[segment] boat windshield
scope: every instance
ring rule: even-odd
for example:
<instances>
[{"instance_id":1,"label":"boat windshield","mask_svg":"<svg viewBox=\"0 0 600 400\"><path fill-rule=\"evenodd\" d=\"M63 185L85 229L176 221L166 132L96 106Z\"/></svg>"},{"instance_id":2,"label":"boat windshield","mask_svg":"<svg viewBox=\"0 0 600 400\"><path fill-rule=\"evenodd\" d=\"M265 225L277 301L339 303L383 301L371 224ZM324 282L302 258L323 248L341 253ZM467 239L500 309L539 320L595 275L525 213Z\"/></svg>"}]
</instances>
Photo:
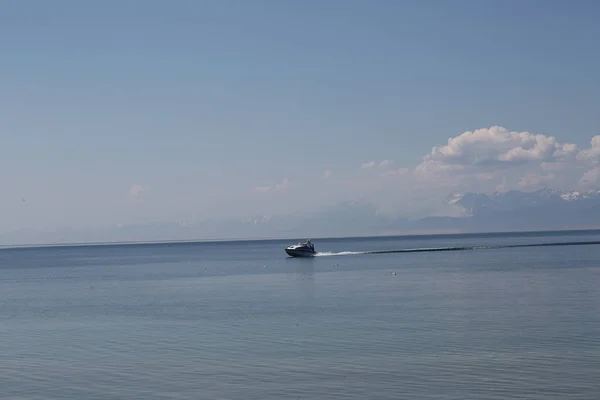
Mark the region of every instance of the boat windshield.
<instances>
[{"instance_id":1,"label":"boat windshield","mask_svg":"<svg viewBox=\"0 0 600 400\"><path fill-rule=\"evenodd\" d=\"M314 246L311 242L310 240L306 240L306 241L300 243L300 245L305 246L307 246L311 248L311 249L315 247Z\"/></svg>"}]
</instances>

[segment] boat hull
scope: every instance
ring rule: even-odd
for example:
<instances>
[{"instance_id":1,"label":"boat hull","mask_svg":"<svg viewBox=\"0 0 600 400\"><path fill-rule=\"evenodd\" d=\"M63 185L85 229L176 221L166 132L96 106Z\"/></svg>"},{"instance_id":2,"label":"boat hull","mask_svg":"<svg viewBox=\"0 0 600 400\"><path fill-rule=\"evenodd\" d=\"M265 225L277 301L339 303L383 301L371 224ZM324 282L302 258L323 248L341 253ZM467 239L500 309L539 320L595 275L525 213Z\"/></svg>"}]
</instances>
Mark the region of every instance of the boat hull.
<instances>
[{"instance_id":1,"label":"boat hull","mask_svg":"<svg viewBox=\"0 0 600 400\"><path fill-rule=\"evenodd\" d=\"M292 257L314 257L316 253L316 252L305 249L298 249L286 248L285 250L288 255Z\"/></svg>"}]
</instances>

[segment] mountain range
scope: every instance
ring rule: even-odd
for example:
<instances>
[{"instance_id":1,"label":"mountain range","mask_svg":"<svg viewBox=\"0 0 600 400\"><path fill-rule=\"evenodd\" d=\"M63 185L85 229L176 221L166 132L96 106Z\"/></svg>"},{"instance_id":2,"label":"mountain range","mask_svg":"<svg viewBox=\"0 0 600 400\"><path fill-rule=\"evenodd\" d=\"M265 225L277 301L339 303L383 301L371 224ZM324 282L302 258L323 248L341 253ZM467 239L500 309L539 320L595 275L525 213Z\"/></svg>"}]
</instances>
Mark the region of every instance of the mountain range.
<instances>
[{"instance_id":1,"label":"mountain range","mask_svg":"<svg viewBox=\"0 0 600 400\"><path fill-rule=\"evenodd\" d=\"M432 227L453 227L463 231L518 230L530 229L535 230L594 228L600 226L600 191L596 190L584 192L574 191L563 191L548 189L542 189L534 192L512 191L488 194L467 192L451 194L447 199L447 203L462 208L465 217L431 219L427 218L420 222Z\"/></svg>"},{"instance_id":2,"label":"mountain range","mask_svg":"<svg viewBox=\"0 0 600 400\"><path fill-rule=\"evenodd\" d=\"M470 192L450 194L446 199L446 204L461 209L461 217L429 217L418 219L391 217L379 213L375 205L364 201L343 203L314 212L284 215L256 215L240 218L218 219L195 222L179 221L153 224L124 226L85 230L64 230L49 232L13 232L0 235L0 244L29 244L103 242L233 239L290 238L408 234L459 233L577 229L597 229L600 225L600 190L583 192L544 189L533 192L512 191L487 194Z\"/></svg>"}]
</instances>

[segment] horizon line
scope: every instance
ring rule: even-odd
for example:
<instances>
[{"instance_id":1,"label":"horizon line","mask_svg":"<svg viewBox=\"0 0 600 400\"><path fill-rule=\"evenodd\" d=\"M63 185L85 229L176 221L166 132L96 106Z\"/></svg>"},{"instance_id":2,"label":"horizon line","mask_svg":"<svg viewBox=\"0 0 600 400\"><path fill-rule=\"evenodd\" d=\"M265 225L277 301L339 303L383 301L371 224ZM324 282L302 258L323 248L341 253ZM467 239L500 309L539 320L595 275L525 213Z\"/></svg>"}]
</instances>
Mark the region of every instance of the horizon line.
<instances>
[{"instance_id":1,"label":"horizon line","mask_svg":"<svg viewBox=\"0 0 600 400\"><path fill-rule=\"evenodd\" d=\"M155 245L168 244L192 244L209 243L250 242L273 241L296 240L304 236L297 236L295 237L282 237L244 238L222 238L200 239L164 240L136 241L90 242L79 242L36 244L28 244L0 245L0 250L69 247L115 246ZM401 238L405 239L410 238L437 237L462 236L466 237L475 236L480 236L510 235L514 236L556 233L568 234L600 232L600 228L590 228L586 229L561 229L539 230L492 231L472 232L438 233L402 234L393 234L345 236L328 236L316 237L310 240L361 239L394 238Z\"/></svg>"}]
</instances>

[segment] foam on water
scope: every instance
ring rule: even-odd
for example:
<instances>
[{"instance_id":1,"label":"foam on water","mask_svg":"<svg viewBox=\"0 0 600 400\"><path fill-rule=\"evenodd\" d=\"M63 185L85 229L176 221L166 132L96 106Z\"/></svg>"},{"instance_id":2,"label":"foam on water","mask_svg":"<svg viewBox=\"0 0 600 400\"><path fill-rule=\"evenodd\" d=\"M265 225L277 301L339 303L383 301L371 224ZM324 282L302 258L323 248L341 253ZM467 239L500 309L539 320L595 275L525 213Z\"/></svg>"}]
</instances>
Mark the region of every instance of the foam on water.
<instances>
[{"instance_id":1,"label":"foam on water","mask_svg":"<svg viewBox=\"0 0 600 400\"><path fill-rule=\"evenodd\" d=\"M317 252L314 257L325 256L336 256L351 255L355 255L366 254L366 252L345 251L344 251L342 252Z\"/></svg>"}]
</instances>

